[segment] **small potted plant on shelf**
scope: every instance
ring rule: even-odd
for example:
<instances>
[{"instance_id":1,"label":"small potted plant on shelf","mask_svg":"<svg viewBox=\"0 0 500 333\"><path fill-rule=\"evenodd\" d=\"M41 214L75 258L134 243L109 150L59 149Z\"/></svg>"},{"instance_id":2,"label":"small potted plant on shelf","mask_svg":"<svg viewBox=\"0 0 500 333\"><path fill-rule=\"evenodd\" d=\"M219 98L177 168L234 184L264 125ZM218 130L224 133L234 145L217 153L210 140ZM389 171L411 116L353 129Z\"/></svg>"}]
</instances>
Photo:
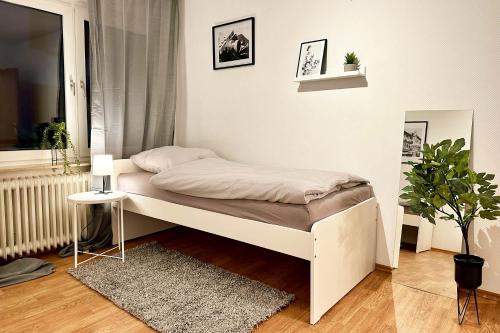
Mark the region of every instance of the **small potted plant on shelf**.
<instances>
[{"instance_id":1,"label":"small potted plant on shelf","mask_svg":"<svg viewBox=\"0 0 500 333\"><path fill-rule=\"evenodd\" d=\"M42 140L40 145L41 149L51 149L52 155L52 163L57 165L57 154L60 153L63 158L63 170L64 174L70 173L70 158L68 155L67 147L71 149L78 173L81 173L79 156L78 156L76 148L72 142L68 131L67 131L65 122L51 122L43 129Z\"/></svg>"},{"instance_id":2,"label":"small potted plant on shelf","mask_svg":"<svg viewBox=\"0 0 500 333\"><path fill-rule=\"evenodd\" d=\"M471 290L477 289L482 284L482 269L485 259L470 254L469 237L469 229L475 218L479 217L483 219L496 220L500 213L500 196L494 195L498 186L491 183L495 175L482 172L477 173L469 168L469 150L463 149L465 145L465 139L459 139L454 142L447 140L431 145L425 144L422 153L422 159L418 162L405 162L413 167L410 172L404 172L409 185L404 188L401 198L407 201L414 212L434 224L437 215L445 220L454 221L461 230L465 246L465 254L458 254L454 256L455 268L455 279L459 287Z\"/></svg>"},{"instance_id":3,"label":"small potted plant on shelf","mask_svg":"<svg viewBox=\"0 0 500 333\"><path fill-rule=\"evenodd\" d=\"M359 60L354 52L348 52L345 56L344 68L344 72L353 71L358 70L360 61Z\"/></svg>"}]
</instances>

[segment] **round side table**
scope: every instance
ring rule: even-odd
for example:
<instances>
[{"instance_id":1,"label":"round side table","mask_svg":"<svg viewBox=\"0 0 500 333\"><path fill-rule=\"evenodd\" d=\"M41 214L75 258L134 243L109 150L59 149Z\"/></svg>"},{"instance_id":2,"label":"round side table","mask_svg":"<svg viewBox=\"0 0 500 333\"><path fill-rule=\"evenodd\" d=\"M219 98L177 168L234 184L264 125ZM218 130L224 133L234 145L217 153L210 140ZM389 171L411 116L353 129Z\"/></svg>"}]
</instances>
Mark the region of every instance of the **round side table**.
<instances>
[{"instance_id":1,"label":"round side table","mask_svg":"<svg viewBox=\"0 0 500 333\"><path fill-rule=\"evenodd\" d=\"M92 257L81 262L80 264L95 258L98 257L107 257L124 260L125 259L124 248L123 214L123 200L127 198L127 192L115 191L107 193L101 193L97 191L92 191L88 192L75 193L68 196L67 200L73 203L73 229L74 251L74 267L78 267L78 253L83 253L92 255ZM94 253L87 251L78 251L78 245L77 222L78 216L77 209L78 205L85 205L109 203L114 203L114 202L118 203L118 207L119 213L117 214L118 218L118 245L110 249L100 253ZM120 256L114 256L104 254L119 248L120 252Z\"/></svg>"}]
</instances>

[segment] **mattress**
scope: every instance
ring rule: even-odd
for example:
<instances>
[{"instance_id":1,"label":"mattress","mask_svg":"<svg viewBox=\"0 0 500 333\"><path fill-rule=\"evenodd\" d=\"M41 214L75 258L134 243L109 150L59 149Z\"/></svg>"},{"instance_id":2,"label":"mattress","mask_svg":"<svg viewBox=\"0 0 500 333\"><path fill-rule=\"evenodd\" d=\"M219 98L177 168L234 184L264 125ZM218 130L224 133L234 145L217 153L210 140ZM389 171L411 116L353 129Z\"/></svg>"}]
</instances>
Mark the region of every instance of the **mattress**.
<instances>
[{"instance_id":1,"label":"mattress","mask_svg":"<svg viewBox=\"0 0 500 333\"><path fill-rule=\"evenodd\" d=\"M215 199L190 196L159 189L149 183L149 179L155 174L143 171L141 172L119 174L117 185L119 190L187 206L247 219L259 221L305 231L310 231L314 223L327 217L356 205L374 196L371 186L364 184L332 193L320 199L313 200L306 204L292 204L255 200L233 199Z\"/></svg>"}]
</instances>

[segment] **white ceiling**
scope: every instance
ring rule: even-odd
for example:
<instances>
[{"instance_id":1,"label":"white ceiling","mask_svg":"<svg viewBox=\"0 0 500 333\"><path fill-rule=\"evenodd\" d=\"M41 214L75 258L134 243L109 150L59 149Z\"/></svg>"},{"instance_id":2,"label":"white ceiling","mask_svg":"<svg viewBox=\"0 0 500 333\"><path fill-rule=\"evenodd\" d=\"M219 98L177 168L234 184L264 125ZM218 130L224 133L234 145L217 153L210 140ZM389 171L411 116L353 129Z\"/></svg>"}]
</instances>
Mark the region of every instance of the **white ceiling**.
<instances>
[{"instance_id":1,"label":"white ceiling","mask_svg":"<svg viewBox=\"0 0 500 333\"><path fill-rule=\"evenodd\" d=\"M59 15L30 8L12 4L6 2L0 1L0 43L7 44L14 44L41 36L58 31L60 31L62 23L62 17Z\"/></svg>"}]
</instances>

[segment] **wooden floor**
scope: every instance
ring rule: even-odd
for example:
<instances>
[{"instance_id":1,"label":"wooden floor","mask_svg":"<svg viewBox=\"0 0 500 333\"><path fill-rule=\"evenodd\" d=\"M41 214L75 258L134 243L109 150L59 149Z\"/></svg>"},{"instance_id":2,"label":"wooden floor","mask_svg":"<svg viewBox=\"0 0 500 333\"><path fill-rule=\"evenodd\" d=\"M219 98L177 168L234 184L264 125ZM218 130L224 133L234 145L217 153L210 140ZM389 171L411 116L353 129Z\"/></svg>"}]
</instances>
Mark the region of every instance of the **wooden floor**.
<instances>
[{"instance_id":1,"label":"wooden floor","mask_svg":"<svg viewBox=\"0 0 500 333\"><path fill-rule=\"evenodd\" d=\"M422 252L418 254L412 251L402 249L400 253L399 268L393 271L392 282L439 295L456 298L456 285L454 281L454 266L452 253L435 250Z\"/></svg>"},{"instance_id":2,"label":"wooden floor","mask_svg":"<svg viewBox=\"0 0 500 333\"><path fill-rule=\"evenodd\" d=\"M231 271L263 282L280 289L296 294L297 299L288 307L259 326L255 332L500 332L500 302L479 298L482 326L476 325L472 310L461 327L456 322L456 301L452 298L422 291L399 283L392 282L390 274L379 271L373 272L347 295L314 326L309 326L309 269L308 262L231 240L179 227L143 239L127 242L126 246L130 247L155 239L165 246L219 266ZM72 258L59 258L54 253L42 256L58 265L56 273L33 281L0 289L0 332L152 332L150 328L95 292L86 287L65 272L72 264Z\"/></svg>"}]
</instances>

